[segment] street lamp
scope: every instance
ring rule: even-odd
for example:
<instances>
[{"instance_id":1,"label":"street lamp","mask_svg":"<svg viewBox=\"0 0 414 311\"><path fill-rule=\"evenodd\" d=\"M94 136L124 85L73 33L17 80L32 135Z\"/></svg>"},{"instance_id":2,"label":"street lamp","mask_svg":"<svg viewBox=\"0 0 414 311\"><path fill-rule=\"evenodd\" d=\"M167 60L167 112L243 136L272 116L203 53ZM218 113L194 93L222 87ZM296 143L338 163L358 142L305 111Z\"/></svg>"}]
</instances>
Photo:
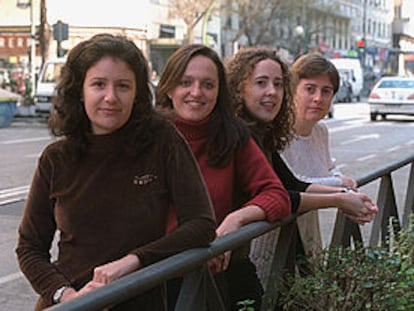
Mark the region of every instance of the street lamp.
<instances>
[{"instance_id":1,"label":"street lamp","mask_svg":"<svg viewBox=\"0 0 414 311\"><path fill-rule=\"evenodd\" d=\"M299 56L300 56L301 52L303 39L305 35L305 31L303 26L299 25L298 24L295 28L294 26L293 33L295 38L296 44L295 54L294 56L295 58Z\"/></svg>"},{"instance_id":2,"label":"street lamp","mask_svg":"<svg viewBox=\"0 0 414 311\"><path fill-rule=\"evenodd\" d=\"M36 37L35 39L36 32L34 20L34 0L17 0L17 4L16 4L18 8L27 9L25 8L30 7L30 62L30 70L31 92L31 98L33 98L35 89L35 73L36 41Z\"/></svg>"}]
</instances>

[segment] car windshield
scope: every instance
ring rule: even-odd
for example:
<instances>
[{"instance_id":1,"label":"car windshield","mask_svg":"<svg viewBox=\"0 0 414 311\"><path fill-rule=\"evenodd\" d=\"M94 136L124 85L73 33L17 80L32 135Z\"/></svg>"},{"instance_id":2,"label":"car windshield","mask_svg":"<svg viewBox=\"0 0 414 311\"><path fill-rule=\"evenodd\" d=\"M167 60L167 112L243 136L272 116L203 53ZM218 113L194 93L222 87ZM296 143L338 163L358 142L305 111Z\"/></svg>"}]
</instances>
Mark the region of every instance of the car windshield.
<instances>
[{"instance_id":1,"label":"car windshield","mask_svg":"<svg viewBox=\"0 0 414 311\"><path fill-rule=\"evenodd\" d=\"M414 88L414 80L386 80L381 82L380 83L378 87L379 88Z\"/></svg>"},{"instance_id":2,"label":"car windshield","mask_svg":"<svg viewBox=\"0 0 414 311\"><path fill-rule=\"evenodd\" d=\"M51 83L55 83L60 76L62 68L63 68L64 64L62 63L49 63L46 68L45 71L45 73L42 82Z\"/></svg>"}]
</instances>

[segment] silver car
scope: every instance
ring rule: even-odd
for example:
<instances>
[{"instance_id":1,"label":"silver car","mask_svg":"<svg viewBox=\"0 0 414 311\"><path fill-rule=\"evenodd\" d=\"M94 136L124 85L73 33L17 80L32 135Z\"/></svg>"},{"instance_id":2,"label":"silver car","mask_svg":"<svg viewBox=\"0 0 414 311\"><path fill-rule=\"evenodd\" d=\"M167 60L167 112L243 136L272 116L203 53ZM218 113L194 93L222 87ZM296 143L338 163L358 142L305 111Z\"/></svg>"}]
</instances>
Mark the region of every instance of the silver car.
<instances>
[{"instance_id":1,"label":"silver car","mask_svg":"<svg viewBox=\"0 0 414 311\"><path fill-rule=\"evenodd\" d=\"M414 77L381 77L371 90L368 100L370 108L370 117L372 121L376 121L379 114L384 119L386 119L386 115L414 115Z\"/></svg>"}]
</instances>

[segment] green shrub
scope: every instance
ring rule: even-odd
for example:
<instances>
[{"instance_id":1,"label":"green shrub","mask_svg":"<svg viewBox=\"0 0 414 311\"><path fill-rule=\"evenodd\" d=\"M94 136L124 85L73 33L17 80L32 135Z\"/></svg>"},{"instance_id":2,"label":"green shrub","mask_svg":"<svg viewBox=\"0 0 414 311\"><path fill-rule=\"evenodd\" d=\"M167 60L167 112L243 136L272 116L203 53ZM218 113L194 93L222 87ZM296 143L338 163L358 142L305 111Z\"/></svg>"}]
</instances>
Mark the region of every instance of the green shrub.
<instances>
[{"instance_id":1,"label":"green shrub","mask_svg":"<svg viewBox=\"0 0 414 311\"><path fill-rule=\"evenodd\" d=\"M373 248L363 247L347 248L331 247L326 249L314 258L308 259L306 266L310 269L310 273L305 276L295 276L282 285L280 300L283 310L325 310L341 310L348 311L373 310L377 311L386 310L414 310L414 227L413 223L414 217L412 217L408 230L402 230L393 237L388 248L382 247Z\"/></svg>"}]
</instances>

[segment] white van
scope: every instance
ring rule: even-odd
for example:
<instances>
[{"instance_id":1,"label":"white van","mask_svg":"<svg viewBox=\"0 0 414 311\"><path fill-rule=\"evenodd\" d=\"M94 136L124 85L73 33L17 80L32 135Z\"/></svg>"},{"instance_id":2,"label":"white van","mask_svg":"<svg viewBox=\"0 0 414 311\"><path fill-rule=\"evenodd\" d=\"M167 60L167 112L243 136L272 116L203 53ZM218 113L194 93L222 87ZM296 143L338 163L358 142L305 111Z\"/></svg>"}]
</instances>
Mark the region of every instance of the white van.
<instances>
[{"instance_id":1,"label":"white van","mask_svg":"<svg viewBox=\"0 0 414 311\"><path fill-rule=\"evenodd\" d=\"M329 60L334 64L338 71L342 80L346 76L348 76L352 87L352 97L359 101L363 87L364 80L362 67L359 58L334 58Z\"/></svg>"},{"instance_id":2,"label":"white van","mask_svg":"<svg viewBox=\"0 0 414 311\"><path fill-rule=\"evenodd\" d=\"M63 65L65 64L66 58L57 58L46 61L40 72L34 96L35 98L35 110L37 114L42 115L49 115L52 108L52 99L55 94L55 89L58 78L59 79Z\"/></svg>"}]
</instances>

